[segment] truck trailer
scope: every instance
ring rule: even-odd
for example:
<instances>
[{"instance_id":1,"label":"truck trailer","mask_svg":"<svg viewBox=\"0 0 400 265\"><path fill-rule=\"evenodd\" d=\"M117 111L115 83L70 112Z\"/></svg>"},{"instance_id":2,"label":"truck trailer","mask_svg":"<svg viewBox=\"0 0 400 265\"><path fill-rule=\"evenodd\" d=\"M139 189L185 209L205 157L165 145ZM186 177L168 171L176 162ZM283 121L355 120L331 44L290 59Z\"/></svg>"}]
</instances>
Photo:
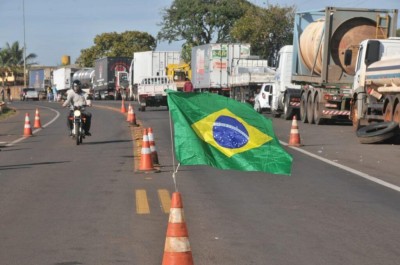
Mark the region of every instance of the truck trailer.
<instances>
[{"instance_id":1,"label":"truck trailer","mask_svg":"<svg viewBox=\"0 0 400 265\"><path fill-rule=\"evenodd\" d=\"M124 83L119 79L127 80L132 58L128 57L103 57L95 61L93 87L94 91L102 94L106 98L120 99L126 96L127 90L126 92L127 85L120 85Z\"/></svg>"},{"instance_id":2,"label":"truck trailer","mask_svg":"<svg viewBox=\"0 0 400 265\"><path fill-rule=\"evenodd\" d=\"M230 97L240 102L246 102L253 105L255 96L258 92L263 84L272 80L276 71L268 66L268 61L259 58L259 56L254 56L250 54L251 44L241 43L237 43L229 44L219 43L217 44L208 44L197 46L192 48L192 57L191 61L192 71L192 80L194 91L202 92L207 91Z\"/></svg>"},{"instance_id":3,"label":"truck trailer","mask_svg":"<svg viewBox=\"0 0 400 265\"><path fill-rule=\"evenodd\" d=\"M75 72L79 70L78 68L70 67L62 67L53 71L53 77L52 84L56 86L57 91L61 91L62 93L71 88L71 85L73 81L73 76Z\"/></svg>"},{"instance_id":4,"label":"truck trailer","mask_svg":"<svg viewBox=\"0 0 400 265\"><path fill-rule=\"evenodd\" d=\"M357 53L360 44L363 40L376 38L385 39L395 34L395 23L392 23L394 15L393 10L372 9L327 7L322 10L296 13L294 24L293 51L292 82L301 86L300 117L303 122L320 124L329 119L336 120L349 118L352 96L352 85L355 73L356 57L354 56L351 62L345 62L346 49Z\"/></svg>"}]
</instances>

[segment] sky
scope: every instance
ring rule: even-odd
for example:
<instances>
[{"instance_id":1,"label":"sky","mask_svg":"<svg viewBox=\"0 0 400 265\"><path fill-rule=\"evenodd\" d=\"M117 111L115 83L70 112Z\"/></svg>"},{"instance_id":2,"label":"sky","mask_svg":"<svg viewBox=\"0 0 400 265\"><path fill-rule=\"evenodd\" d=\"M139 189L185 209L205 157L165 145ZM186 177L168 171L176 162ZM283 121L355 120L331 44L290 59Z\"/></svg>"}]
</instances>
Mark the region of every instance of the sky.
<instances>
[{"instance_id":1,"label":"sky","mask_svg":"<svg viewBox=\"0 0 400 265\"><path fill-rule=\"evenodd\" d=\"M36 62L41 65L50 66L57 66L61 64L61 58L65 55L70 56L72 64L79 57L80 51L94 45L93 41L96 35L108 32L142 31L150 34L155 37L161 28L158 24L162 21L161 10L169 7L174 0L59 0L0 0L0 48L4 47L7 43L12 44L17 40L22 48L25 40L28 54L33 53L37 54ZM323 9L327 6L346 7L378 8L385 9L400 9L400 0L317 0L249 0L254 4L264 7L268 4L278 4L283 7L295 5L298 11L306 11ZM157 51L177 51L181 49L182 42L175 42L170 44L163 42L157 44ZM400 28L400 19L398 19L398 28Z\"/></svg>"}]
</instances>

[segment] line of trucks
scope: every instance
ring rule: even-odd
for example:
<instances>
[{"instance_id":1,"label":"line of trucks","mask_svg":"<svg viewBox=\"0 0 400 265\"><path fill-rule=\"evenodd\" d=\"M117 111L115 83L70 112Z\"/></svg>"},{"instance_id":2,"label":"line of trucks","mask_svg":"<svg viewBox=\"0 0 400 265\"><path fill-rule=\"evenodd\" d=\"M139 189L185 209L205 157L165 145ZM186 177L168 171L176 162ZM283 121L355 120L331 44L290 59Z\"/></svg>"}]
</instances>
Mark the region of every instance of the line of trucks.
<instances>
[{"instance_id":1,"label":"line of trucks","mask_svg":"<svg viewBox=\"0 0 400 265\"><path fill-rule=\"evenodd\" d=\"M274 116L289 119L298 114L302 122L320 125L329 120L351 120L361 142L377 142L388 138L400 121L400 38L395 38L398 10L327 7L316 11L299 12L295 14L293 43L280 49L277 67L270 67L267 61L250 54L251 44L235 43L209 44L193 47L190 65L182 62L179 51L164 52L160 51L135 52L132 58L103 58L96 61L94 69L81 69L62 75L61 84L68 85L71 79L81 79L95 91L102 91L112 97L137 100L142 111L151 106L167 106L165 89L181 90L186 78L190 78L195 91L218 93L232 98L238 101L251 103L258 112L269 109ZM61 68L54 71L54 81L57 71L68 71Z\"/></svg>"}]
</instances>

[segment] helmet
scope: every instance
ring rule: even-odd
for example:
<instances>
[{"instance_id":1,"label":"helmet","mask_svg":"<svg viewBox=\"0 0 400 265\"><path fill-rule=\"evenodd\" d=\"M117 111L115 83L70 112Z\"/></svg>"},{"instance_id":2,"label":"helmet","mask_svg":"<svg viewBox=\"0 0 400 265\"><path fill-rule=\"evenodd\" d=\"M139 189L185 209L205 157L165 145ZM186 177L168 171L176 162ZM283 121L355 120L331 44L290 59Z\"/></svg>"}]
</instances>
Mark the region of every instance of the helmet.
<instances>
[{"instance_id":1,"label":"helmet","mask_svg":"<svg viewBox=\"0 0 400 265\"><path fill-rule=\"evenodd\" d=\"M74 80L73 83L73 89L76 93L80 93L82 91L81 88L81 82L78 80Z\"/></svg>"}]
</instances>

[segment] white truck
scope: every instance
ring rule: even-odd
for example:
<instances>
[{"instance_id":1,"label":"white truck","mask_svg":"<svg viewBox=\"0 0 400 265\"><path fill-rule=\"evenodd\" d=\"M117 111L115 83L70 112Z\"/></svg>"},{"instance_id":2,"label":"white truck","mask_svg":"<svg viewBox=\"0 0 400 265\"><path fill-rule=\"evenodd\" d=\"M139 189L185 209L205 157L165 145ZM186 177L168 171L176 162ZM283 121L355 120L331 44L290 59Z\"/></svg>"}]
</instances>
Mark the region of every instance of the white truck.
<instances>
[{"instance_id":1,"label":"white truck","mask_svg":"<svg viewBox=\"0 0 400 265\"><path fill-rule=\"evenodd\" d=\"M138 100L140 106L138 111L145 111L147 107L159 107L163 106L168 107L166 90L177 90L176 84L165 76L155 76L151 77L147 77L143 78L140 84L138 84L136 96Z\"/></svg>"},{"instance_id":2,"label":"white truck","mask_svg":"<svg viewBox=\"0 0 400 265\"><path fill-rule=\"evenodd\" d=\"M56 85L57 91L65 92L67 90L71 88L71 85L73 81L73 76L75 72L79 70L78 68L66 67L62 67L53 71L53 76L52 85Z\"/></svg>"},{"instance_id":3,"label":"white truck","mask_svg":"<svg viewBox=\"0 0 400 265\"><path fill-rule=\"evenodd\" d=\"M314 11L296 13L294 24L293 53L292 82L301 86L300 117L303 122L321 124L327 120L341 120L348 121L352 97L352 86L355 75L356 56L350 61L345 62L344 58L347 50L357 51L362 40L373 39L384 39L395 35L395 30L397 22L397 10L327 7L325 9Z\"/></svg>"},{"instance_id":4,"label":"white truck","mask_svg":"<svg viewBox=\"0 0 400 265\"><path fill-rule=\"evenodd\" d=\"M131 97L134 100L138 100L137 96L138 94L138 85L143 83L144 78L167 77L167 66L170 64L180 64L180 51L145 51L143 52L135 52L133 55L133 59L131 62L128 79L129 85L128 85Z\"/></svg>"},{"instance_id":5,"label":"white truck","mask_svg":"<svg viewBox=\"0 0 400 265\"><path fill-rule=\"evenodd\" d=\"M192 69L192 81L195 91L201 92L206 91L230 97L238 101L253 104L255 95L263 83L273 80L274 74L274 70L268 67L268 62L250 54L251 44L241 43L234 43L230 44L224 43L219 43L215 44L206 44L194 47L192 49L191 65Z\"/></svg>"},{"instance_id":6,"label":"white truck","mask_svg":"<svg viewBox=\"0 0 400 265\"><path fill-rule=\"evenodd\" d=\"M268 61L260 59L258 56L250 56L247 58L235 58L231 59L232 62L228 76L228 86L230 89L230 97L236 100L241 102L245 102L254 105L255 103L255 98L262 85L268 82L272 82L274 78L275 74L275 70L268 66Z\"/></svg>"},{"instance_id":7,"label":"white truck","mask_svg":"<svg viewBox=\"0 0 400 265\"><path fill-rule=\"evenodd\" d=\"M291 119L293 115L299 113L300 101L300 85L294 85L291 81L292 62L293 46L287 45L280 49L279 54L278 65L275 73L274 80L263 84L260 91L257 95L255 99L254 109L261 113L264 109L269 109L274 116L277 117L281 116L285 119Z\"/></svg>"},{"instance_id":8,"label":"white truck","mask_svg":"<svg viewBox=\"0 0 400 265\"><path fill-rule=\"evenodd\" d=\"M393 137L399 129L400 117L400 38L391 38L387 39L370 39L362 41L359 47L355 74L352 92L353 92L353 97L350 117L353 123L353 126L361 143L375 143L383 141ZM347 50L345 60L349 63L353 57L352 50ZM392 23L396 23L396 19Z\"/></svg>"}]
</instances>

